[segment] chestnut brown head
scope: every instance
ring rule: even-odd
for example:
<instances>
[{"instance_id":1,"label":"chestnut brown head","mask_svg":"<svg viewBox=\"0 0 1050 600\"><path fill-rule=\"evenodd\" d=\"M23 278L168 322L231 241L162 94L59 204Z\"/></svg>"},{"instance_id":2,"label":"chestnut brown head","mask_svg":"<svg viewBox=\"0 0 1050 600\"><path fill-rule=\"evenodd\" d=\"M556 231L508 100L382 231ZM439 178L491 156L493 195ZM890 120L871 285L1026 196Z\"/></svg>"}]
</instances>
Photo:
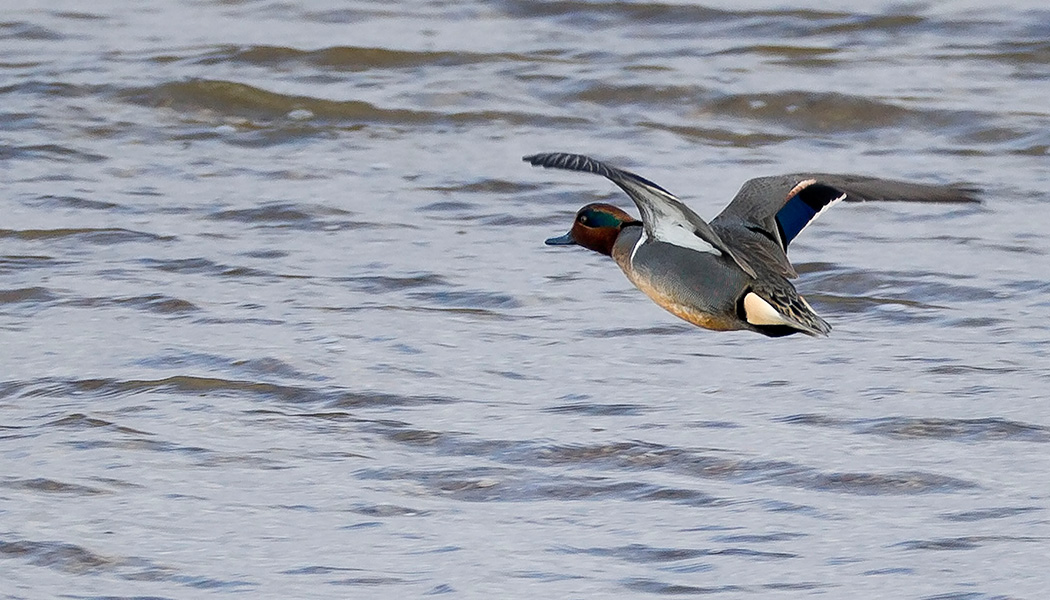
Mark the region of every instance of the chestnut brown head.
<instances>
[{"instance_id":1,"label":"chestnut brown head","mask_svg":"<svg viewBox=\"0 0 1050 600\"><path fill-rule=\"evenodd\" d=\"M567 234L544 241L548 245L579 245L602 254L611 255L612 249L619 234L624 226L640 222L624 211L612 205L601 203L593 203L585 206L578 211L572 227Z\"/></svg>"}]
</instances>

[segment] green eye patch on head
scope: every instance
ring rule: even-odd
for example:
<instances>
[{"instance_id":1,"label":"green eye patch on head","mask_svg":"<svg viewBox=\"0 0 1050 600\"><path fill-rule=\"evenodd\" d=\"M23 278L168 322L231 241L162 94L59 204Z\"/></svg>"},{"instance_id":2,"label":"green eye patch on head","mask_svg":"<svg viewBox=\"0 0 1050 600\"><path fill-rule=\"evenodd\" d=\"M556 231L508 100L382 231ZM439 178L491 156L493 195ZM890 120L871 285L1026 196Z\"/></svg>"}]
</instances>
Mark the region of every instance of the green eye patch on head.
<instances>
[{"instance_id":1,"label":"green eye patch on head","mask_svg":"<svg viewBox=\"0 0 1050 600\"><path fill-rule=\"evenodd\" d=\"M622 218L614 214L595 208L588 208L580 212L578 217L578 221L586 226L595 228L608 227L617 228L621 226L624 222Z\"/></svg>"}]
</instances>

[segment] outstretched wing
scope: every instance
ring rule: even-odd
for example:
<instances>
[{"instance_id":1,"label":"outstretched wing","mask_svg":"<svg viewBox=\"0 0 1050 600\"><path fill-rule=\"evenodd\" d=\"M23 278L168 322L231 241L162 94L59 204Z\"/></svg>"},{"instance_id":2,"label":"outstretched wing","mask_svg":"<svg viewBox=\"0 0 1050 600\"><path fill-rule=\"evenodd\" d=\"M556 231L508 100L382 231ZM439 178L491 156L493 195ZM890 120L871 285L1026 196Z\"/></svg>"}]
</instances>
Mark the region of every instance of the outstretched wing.
<instances>
[{"instance_id":1,"label":"outstretched wing","mask_svg":"<svg viewBox=\"0 0 1050 600\"><path fill-rule=\"evenodd\" d=\"M758 227L773 235L785 250L792 240L814 220L838 201L905 201L931 203L979 203L975 189L955 186L939 186L853 175L811 174L795 174L755 178L745 182L733 200L714 221L741 223L749 227Z\"/></svg>"},{"instance_id":2,"label":"outstretched wing","mask_svg":"<svg viewBox=\"0 0 1050 600\"><path fill-rule=\"evenodd\" d=\"M724 228L750 232L741 236L733 236L738 245L745 245L749 256L753 253L762 255L765 263L777 265L781 274L791 278L797 276L786 256L787 247L806 227L833 205L841 201L905 201L933 203L979 203L975 189L955 186L939 186L853 175L811 174L795 174L755 178L745 182L733 200L710 224L717 230Z\"/></svg>"},{"instance_id":3,"label":"outstretched wing","mask_svg":"<svg viewBox=\"0 0 1050 600\"><path fill-rule=\"evenodd\" d=\"M756 276L753 268L740 258L725 244L712 227L671 193L658 185L636 174L620 169L583 155L566 153L543 153L523 157L524 161L536 166L594 173L607 178L627 193L641 212L644 231L648 238L704 252L728 256L749 275Z\"/></svg>"}]
</instances>

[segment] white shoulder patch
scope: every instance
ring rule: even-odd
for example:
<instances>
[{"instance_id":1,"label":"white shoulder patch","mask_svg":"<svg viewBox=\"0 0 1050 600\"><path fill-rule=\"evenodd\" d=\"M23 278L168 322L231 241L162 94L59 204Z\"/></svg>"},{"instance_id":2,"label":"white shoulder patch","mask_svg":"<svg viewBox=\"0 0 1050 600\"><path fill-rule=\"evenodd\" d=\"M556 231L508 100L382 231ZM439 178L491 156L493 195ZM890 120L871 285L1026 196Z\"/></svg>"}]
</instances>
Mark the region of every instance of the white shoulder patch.
<instances>
[{"instance_id":1,"label":"white shoulder patch","mask_svg":"<svg viewBox=\"0 0 1050 600\"><path fill-rule=\"evenodd\" d=\"M671 223L665 223L660 228L654 228L653 235L654 240L697 251L712 254L716 256L721 256L722 252L693 232L690 226L675 222ZM629 259L632 265L636 254L641 246L650 239L644 229L633 248Z\"/></svg>"},{"instance_id":2,"label":"white shoulder patch","mask_svg":"<svg viewBox=\"0 0 1050 600\"><path fill-rule=\"evenodd\" d=\"M685 248L721 256L722 252L696 234L690 223L673 220L662 220L653 224L653 237L657 240Z\"/></svg>"},{"instance_id":3,"label":"white shoulder patch","mask_svg":"<svg viewBox=\"0 0 1050 600\"><path fill-rule=\"evenodd\" d=\"M786 325L793 326L794 324L788 320L769 303L754 293L750 292L744 296L743 303L746 321L753 325Z\"/></svg>"},{"instance_id":4,"label":"white shoulder patch","mask_svg":"<svg viewBox=\"0 0 1050 600\"><path fill-rule=\"evenodd\" d=\"M629 264L633 267L635 255L636 255L640 247L647 241L647 235L643 227L643 229L638 240L634 246L631 252L629 259Z\"/></svg>"}]
</instances>

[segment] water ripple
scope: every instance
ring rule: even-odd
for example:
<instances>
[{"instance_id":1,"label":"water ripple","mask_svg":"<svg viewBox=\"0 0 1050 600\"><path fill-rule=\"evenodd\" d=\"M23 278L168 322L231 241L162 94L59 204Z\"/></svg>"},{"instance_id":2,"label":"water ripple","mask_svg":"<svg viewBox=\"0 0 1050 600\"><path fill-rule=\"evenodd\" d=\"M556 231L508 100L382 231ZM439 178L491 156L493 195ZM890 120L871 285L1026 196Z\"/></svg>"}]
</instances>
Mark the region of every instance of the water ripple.
<instances>
[{"instance_id":1,"label":"water ripple","mask_svg":"<svg viewBox=\"0 0 1050 600\"><path fill-rule=\"evenodd\" d=\"M0 229L0 239L9 238L25 241L32 241L65 240L101 245L109 245L134 242L164 242L176 240L175 236L166 236L120 228L64 228L62 229L36 229L20 230Z\"/></svg>"},{"instance_id":2,"label":"water ripple","mask_svg":"<svg viewBox=\"0 0 1050 600\"><path fill-rule=\"evenodd\" d=\"M322 48L310 51L278 46L225 46L213 49L198 57L187 57L168 55L154 57L152 60L163 63L189 59L196 64L212 65L230 62L273 68L283 68L306 65L329 70L355 72L377 69L400 69L426 67L451 67L491 62L533 62L543 57L509 53L486 53L439 51L414 51L374 47L361 47L345 46Z\"/></svg>"},{"instance_id":3,"label":"water ripple","mask_svg":"<svg viewBox=\"0 0 1050 600\"><path fill-rule=\"evenodd\" d=\"M200 274L223 277L244 277L248 278L263 277L273 277L277 275L263 270L241 266L236 266L221 264L202 257L195 258L175 259L161 259L147 258L140 261L143 266L165 272L184 274Z\"/></svg>"},{"instance_id":4,"label":"water ripple","mask_svg":"<svg viewBox=\"0 0 1050 600\"><path fill-rule=\"evenodd\" d=\"M629 562L650 563L657 563L678 561L711 556L742 556L750 559L765 560L777 560L795 558L799 555L791 553L759 551L736 547L709 549L667 548L657 548L640 544L633 544L625 546L608 548L577 548L567 547L559 550L564 553L573 554L581 553L595 556L612 557Z\"/></svg>"},{"instance_id":5,"label":"water ripple","mask_svg":"<svg viewBox=\"0 0 1050 600\"><path fill-rule=\"evenodd\" d=\"M1030 506L1028 507L1008 507L992 508L943 514L941 518L948 521L965 522L984 521L982 520L1009 518L1014 516L1028 514L1035 511L1045 510L1040 507Z\"/></svg>"},{"instance_id":6,"label":"water ripple","mask_svg":"<svg viewBox=\"0 0 1050 600\"><path fill-rule=\"evenodd\" d=\"M29 22L21 21L0 22L0 40L10 39L58 41L62 40L66 37L53 30Z\"/></svg>"},{"instance_id":7,"label":"water ripple","mask_svg":"<svg viewBox=\"0 0 1050 600\"><path fill-rule=\"evenodd\" d=\"M979 547L988 543L1003 542L1045 543L1047 538L1023 536L963 536L963 537L905 541L895 545L906 550L969 550Z\"/></svg>"},{"instance_id":8,"label":"water ripple","mask_svg":"<svg viewBox=\"0 0 1050 600\"><path fill-rule=\"evenodd\" d=\"M28 382L9 382L2 392L7 396L17 395L28 398L59 397L89 394L96 397L123 396L155 392L188 395L236 395L285 403L318 403L334 408L360 408L372 406L410 406L450 401L448 398L437 396L408 396L377 392L357 392L338 388L330 389L268 383L256 381L179 375L155 380L138 380L107 378L97 379L44 379Z\"/></svg>"},{"instance_id":9,"label":"water ripple","mask_svg":"<svg viewBox=\"0 0 1050 600\"><path fill-rule=\"evenodd\" d=\"M790 92L732 95L701 104L700 112L715 117L728 117L764 121L777 126L806 131L836 132L865 131L890 127L950 127L964 124L968 125L987 117L972 112L955 114L945 111L930 111L906 108L896 104L840 93Z\"/></svg>"},{"instance_id":10,"label":"water ripple","mask_svg":"<svg viewBox=\"0 0 1050 600\"><path fill-rule=\"evenodd\" d=\"M37 303L44 303L56 300L59 296L45 288L39 287L16 289L0 290L0 304Z\"/></svg>"},{"instance_id":11,"label":"water ripple","mask_svg":"<svg viewBox=\"0 0 1050 600\"><path fill-rule=\"evenodd\" d=\"M166 315L173 315L177 316L200 311L199 307L189 301L160 294L153 294L143 296L114 298L110 297L76 298L65 301L65 305L87 309L113 306L118 307L128 307L148 312Z\"/></svg>"},{"instance_id":12,"label":"water ripple","mask_svg":"<svg viewBox=\"0 0 1050 600\"><path fill-rule=\"evenodd\" d=\"M156 86L126 90L119 93L119 98L131 103L154 107L165 107L196 114L199 119L201 111L210 111L214 114L269 121L313 119L350 124L398 124L402 125L483 124L500 121L516 124L536 124L544 122L565 124L586 122L578 118L495 110L439 112L431 110L400 108L381 108L369 102L357 100L331 100L306 96L281 94L245 84L231 81L198 79L161 84Z\"/></svg>"},{"instance_id":13,"label":"water ripple","mask_svg":"<svg viewBox=\"0 0 1050 600\"><path fill-rule=\"evenodd\" d=\"M305 230L334 231L367 228L411 228L412 226L404 224L372 223L352 220L348 217L353 213L333 207L317 205L311 206L276 203L242 209L230 209L213 212L207 217L213 220L240 222L259 227L268 227Z\"/></svg>"},{"instance_id":14,"label":"water ripple","mask_svg":"<svg viewBox=\"0 0 1050 600\"><path fill-rule=\"evenodd\" d=\"M751 459L639 442L623 442L595 445L543 445L505 440L472 440L460 435L413 428L376 426L377 432L383 432L392 441L418 449L454 456L486 456L501 463L528 468L569 466L591 470L632 472L661 470L700 479L724 480L750 484L766 483L825 492L865 495L904 495L952 492L979 487L976 483L953 477L918 471L903 471L887 473L827 472L788 461ZM572 497L600 496L615 490L625 496L649 498L652 491L638 482L620 481L603 482L597 488L592 478L579 480L576 484L560 486ZM514 478L513 494L552 493L547 482L534 482L532 490L523 490L522 472L501 471L505 478ZM506 484L496 488L504 479L487 478L491 485L478 485L485 489L485 499L496 500L506 497ZM431 478L428 474L402 475L398 477Z\"/></svg>"},{"instance_id":15,"label":"water ripple","mask_svg":"<svg viewBox=\"0 0 1050 600\"><path fill-rule=\"evenodd\" d=\"M81 485L62 482L45 478L21 479L4 478L0 480L0 487L33 492L40 492L48 494L61 494L77 496L90 496L107 494L106 490Z\"/></svg>"},{"instance_id":16,"label":"water ripple","mask_svg":"<svg viewBox=\"0 0 1050 600\"><path fill-rule=\"evenodd\" d=\"M56 144L40 144L42 145L18 146L6 146L0 149L0 160L8 160L15 159L26 160L43 159L56 162L96 163L106 161L107 157L102 155L87 152L73 148Z\"/></svg>"},{"instance_id":17,"label":"water ripple","mask_svg":"<svg viewBox=\"0 0 1050 600\"><path fill-rule=\"evenodd\" d=\"M805 591L832 587L831 585L813 582L795 582L773 583L758 585L741 585L701 586L667 583L651 579L639 578L624 579L623 586L630 590L660 595L701 595L718 594L730 592L745 592L761 594L768 591L789 590Z\"/></svg>"},{"instance_id":18,"label":"water ripple","mask_svg":"<svg viewBox=\"0 0 1050 600\"><path fill-rule=\"evenodd\" d=\"M112 575L127 581L170 581L198 589L215 589L238 590L256 585L250 582L241 580L222 580L205 577L185 575L172 568L158 565L140 558L101 555L79 545L54 541L5 540L0 538L0 558L23 560L29 564L75 575L94 574Z\"/></svg>"},{"instance_id":19,"label":"water ripple","mask_svg":"<svg viewBox=\"0 0 1050 600\"><path fill-rule=\"evenodd\" d=\"M99 570L112 569L122 561L101 556L74 544L54 542L10 541L0 539L0 555L10 558L19 558L27 561L31 564L73 573L82 573Z\"/></svg>"},{"instance_id":20,"label":"water ripple","mask_svg":"<svg viewBox=\"0 0 1050 600\"><path fill-rule=\"evenodd\" d=\"M801 414L780 418L781 422L792 424L842 428L852 430L857 433L877 435L900 439L936 439L969 442L994 441L1021 441L1043 443L1050 442L1050 427L1019 422L1000 418L956 419L906 417L888 417L872 419L842 419L819 414Z\"/></svg>"},{"instance_id":21,"label":"water ripple","mask_svg":"<svg viewBox=\"0 0 1050 600\"><path fill-rule=\"evenodd\" d=\"M113 202L92 199L75 196L59 196L47 194L38 196L31 201L26 202L26 204L46 209L59 209L63 208L85 210L96 210L103 211L123 208L122 206Z\"/></svg>"}]
</instances>

